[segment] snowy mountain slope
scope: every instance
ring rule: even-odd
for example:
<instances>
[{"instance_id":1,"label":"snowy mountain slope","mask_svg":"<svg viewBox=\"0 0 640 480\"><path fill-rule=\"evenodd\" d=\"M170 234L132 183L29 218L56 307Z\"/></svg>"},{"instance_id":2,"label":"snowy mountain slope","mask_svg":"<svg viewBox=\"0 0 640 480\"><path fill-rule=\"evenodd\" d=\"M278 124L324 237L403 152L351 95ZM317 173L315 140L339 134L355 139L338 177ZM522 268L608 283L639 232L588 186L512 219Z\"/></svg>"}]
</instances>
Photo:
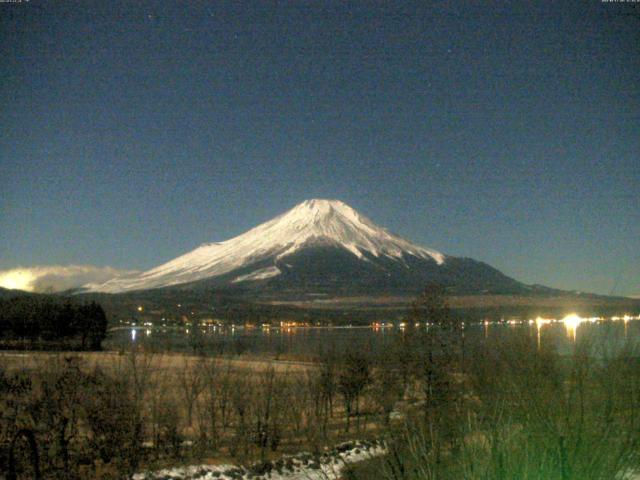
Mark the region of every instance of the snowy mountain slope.
<instances>
[{"instance_id":1,"label":"snowy mountain slope","mask_svg":"<svg viewBox=\"0 0 640 480\"><path fill-rule=\"evenodd\" d=\"M335 200L314 199L303 202L287 212L239 236L223 242L204 244L191 252L150 270L134 276L116 278L102 284L89 284L84 287L89 291L114 293L164 287L224 277L226 283L237 284L275 279L293 266L286 261L307 250L348 252L351 262L371 264L364 270L373 268L377 271L387 271L390 264L394 268L409 269L412 262L418 261L433 268L445 265L448 257L436 251L422 247L390 233L342 202Z\"/></svg>"}]
</instances>

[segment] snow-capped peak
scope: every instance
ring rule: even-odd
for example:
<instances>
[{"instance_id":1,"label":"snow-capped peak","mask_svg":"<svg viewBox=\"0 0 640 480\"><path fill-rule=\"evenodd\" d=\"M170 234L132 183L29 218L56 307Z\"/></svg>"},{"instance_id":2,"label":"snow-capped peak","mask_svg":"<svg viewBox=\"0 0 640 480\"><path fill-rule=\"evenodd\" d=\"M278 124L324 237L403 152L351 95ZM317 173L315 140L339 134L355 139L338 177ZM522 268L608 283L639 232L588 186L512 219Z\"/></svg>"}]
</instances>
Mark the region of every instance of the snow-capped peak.
<instances>
[{"instance_id":1,"label":"snow-capped peak","mask_svg":"<svg viewBox=\"0 0 640 480\"><path fill-rule=\"evenodd\" d=\"M311 199L303 202L277 217L227 241L205 244L190 252L169 262L134 277L115 279L100 285L87 285L88 290L110 292L154 288L190 282L226 274L240 268L270 259L274 262L273 267L256 266L256 272L237 277L234 282L262 279L280 274L275 262L306 246L317 244L326 244L346 249L362 260L367 260L367 256L379 257L383 256L400 259L406 254L425 259L431 259L441 265L446 258L443 254L411 243L378 226L349 206L339 200Z\"/></svg>"},{"instance_id":2,"label":"snow-capped peak","mask_svg":"<svg viewBox=\"0 0 640 480\"><path fill-rule=\"evenodd\" d=\"M313 239L322 239L344 247L361 259L366 251L376 257L382 255L393 257L400 257L403 252L421 257L430 256L439 264L444 261L444 256L437 252L420 247L390 233L385 229L376 225L370 220L343 202L336 200L312 199L303 202L287 212L249 232L261 230L266 226L269 233L275 232L281 244L290 244L289 248L279 254L280 258L297 250L300 246Z\"/></svg>"}]
</instances>

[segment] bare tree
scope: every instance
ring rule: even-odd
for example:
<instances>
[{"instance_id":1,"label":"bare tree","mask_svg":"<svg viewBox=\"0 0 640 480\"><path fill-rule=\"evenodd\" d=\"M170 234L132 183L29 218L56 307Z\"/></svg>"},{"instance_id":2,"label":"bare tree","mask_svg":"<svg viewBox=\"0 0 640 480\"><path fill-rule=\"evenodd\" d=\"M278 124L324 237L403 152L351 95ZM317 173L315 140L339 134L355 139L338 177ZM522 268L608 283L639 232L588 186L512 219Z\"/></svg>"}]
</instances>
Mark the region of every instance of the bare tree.
<instances>
[{"instance_id":1,"label":"bare tree","mask_svg":"<svg viewBox=\"0 0 640 480\"><path fill-rule=\"evenodd\" d=\"M360 353L350 351L346 354L345 359L338 376L337 385L339 393L343 396L346 419L345 431L349 432L350 420L351 415L355 413L356 417L359 415L359 401L361 393L370 381L369 363L367 358Z\"/></svg>"},{"instance_id":2,"label":"bare tree","mask_svg":"<svg viewBox=\"0 0 640 480\"><path fill-rule=\"evenodd\" d=\"M265 452L270 443L277 445L279 441L279 436L277 424L273 421L272 417L277 412L276 397L277 388L275 371L271 365L269 368L262 373L256 394L253 411L255 420L254 433L253 433L255 442L259 449L261 462L265 460Z\"/></svg>"},{"instance_id":3,"label":"bare tree","mask_svg":"<svg viewBox=\"0 0 640 480\"><path fill-rule=\"evenodd\" d=\"M208 426L209 438L209 442L213 450L218 449L219 431L218 418L219 407L222 391L220 383L220 375L215 361L211 361L207 366L203 373L204 391L204 407L202 410L204 415L201 420L202 428L206 423Z\"/></svg>"},{"instance_id":4,"label":"bare tree","mask_svg":"<svg viewBox=\"0 0 640 480\"><path fill-rule=\"evenodd\" d=\"M401 373L402 369L397 366L394 362L382 358L379 359L373 375L373 387L371 391L374 400L382 413L384 424L388 426L391 414L397 402L402 399L404 392L404 387Z\"/></svg>"},{"instance_id":5,"label":"bare tree","mask_svg":"<svg viewBox=\"0 0 640 480\"><path fill-rule=\"evenodd\" d=\"M231 392L231 402L235 416L235 434L230 446L230 453L234 456L240 454L241 458L247 458L249 454L250 444L250 439L249 416L251 412L251 401L254 397L253 387L245 377L236 373L231 380L234 386Z\"/></svg>"},{"instance_id":6,"label":"bare tree","mask_svg":"<svg viewBox=\"0 0 640 480\"><path fill-rule=\"evenodd\" d=\"M189 361L189 359L185 359L179 375L178 381L187 412L187 426L191 428L193 421L193 411L196 400L203 390L205 386L204 380L206 367L205 361L201 358L194 364Z\"/></svg>"}]
</instances>

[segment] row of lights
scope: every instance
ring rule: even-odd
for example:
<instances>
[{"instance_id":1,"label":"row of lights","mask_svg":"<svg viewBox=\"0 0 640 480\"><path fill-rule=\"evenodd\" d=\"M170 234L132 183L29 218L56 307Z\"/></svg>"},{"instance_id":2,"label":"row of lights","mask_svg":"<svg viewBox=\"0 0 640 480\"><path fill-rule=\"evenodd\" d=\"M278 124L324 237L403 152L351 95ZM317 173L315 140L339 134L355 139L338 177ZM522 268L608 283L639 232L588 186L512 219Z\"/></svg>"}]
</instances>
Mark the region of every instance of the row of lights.
<instances>
[{"instance_id":1,"label":"row of lights","mask_svg":"<svg viewBox=\"0 0 640 480\"><path fill-rule=\"evenodd\" d=\"M593 323L601 321L622 321L627 322L631 320L640 320L640 315L636 316L627 315L621 316L614 316L609 318L605 317L582 317L574 313L573 313L566 316L561 319L536 317L536 319L522 320L513 319L505 321L493 321L485 320L483 325L488 326L492 324L503 324L516 325L527 324L531 325L535 324L539 327L543 325L554 323L562 323L571 326L577 326L584 322Z\"/></svg>"},{"instance_id":2,"label":"row of lights","mask_svg":"<svg viewBox=\"0 0 640 480\"><path fill-rule=\"evenodd\" d=\"M576 329L581 323L593 323L601 321L624 321L625 323L631 320L640 320L640 315L634 316L629 315L619 316L614 316L609 318L603 317L582 317L574 313L565 316L561 319L536 317L536 319L522 320L515 319L496 321L484 320L483 325L486 327L499 324L520 325L524 324L535 325L540 329L544 325L555 323L563 323L567 328ZM376 330L383 328L392 328L394 323L387 323L373 322L372 327ZM408 322L401 322L398 328L403 329L408 326ZM415 323L416 328L420 326L420 323ZM463 329L466 324L462 322ZM429 322L424 324L430 326Z\"/></svg>"}]
</instances>

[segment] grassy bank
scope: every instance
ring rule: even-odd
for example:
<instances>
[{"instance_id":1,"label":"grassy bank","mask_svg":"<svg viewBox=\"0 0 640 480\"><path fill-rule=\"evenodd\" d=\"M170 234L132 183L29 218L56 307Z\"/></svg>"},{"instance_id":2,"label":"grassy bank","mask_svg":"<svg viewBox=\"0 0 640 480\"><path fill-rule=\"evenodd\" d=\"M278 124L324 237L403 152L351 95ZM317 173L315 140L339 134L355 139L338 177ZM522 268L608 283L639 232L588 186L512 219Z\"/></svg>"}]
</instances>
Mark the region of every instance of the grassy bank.
<instances>
[{"instance_id":1,"label":"grassy bank","mask_svg":"<svg viewBox=\"0 0 640 480\"><path fill-rule=\"evenodd\" d=\"M561 356L551 349L541 349L521 338L513 338L495 345L489 345L470 353L463 372L457 371L458 378L445 386L450 396L448 403L435 411L426 408L413 410L408 420L388 430L389 456L355 466L350 474L353 479L383 478L387 480L483 479L572 480L625 478L624 474L640 471L640 359L636 352L623 348L614 352L601 345L578 343L572 355ZM375 471L385 473L372 476Z\"/></svg>"}]
</instances>

